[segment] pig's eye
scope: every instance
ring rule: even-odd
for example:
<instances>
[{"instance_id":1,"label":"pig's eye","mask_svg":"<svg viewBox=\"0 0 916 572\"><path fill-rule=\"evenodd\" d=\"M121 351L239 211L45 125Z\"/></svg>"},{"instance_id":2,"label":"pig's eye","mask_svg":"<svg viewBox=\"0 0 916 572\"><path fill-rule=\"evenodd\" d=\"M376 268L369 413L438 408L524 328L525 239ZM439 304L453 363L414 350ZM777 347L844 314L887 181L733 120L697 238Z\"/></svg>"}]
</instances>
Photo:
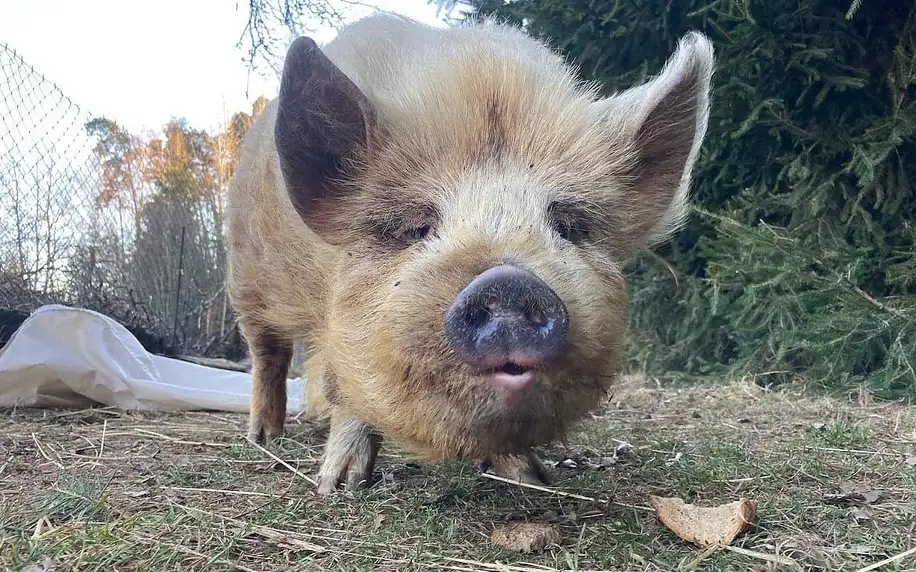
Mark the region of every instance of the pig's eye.
<instances>
[{"instance_id":1,"label":"pig's eye","mask_svg":"<svg viewBox=\"0 0 916 572\"><path fill-rule=\"evenodd\" d=\"M408 248L414 244L434 236L439 219L439 215L436 209L430 206L413 204L401 211L404 205L398 205L400 210L393 212L394 208L381 210L370 214L370 218L366 222L366 227L377 240L391 248L398 249Z\"/></svg>"},{"instance_id":2,"label":"pig's eye","mask_svg":"<svg viewBox=\"0 0 916 572\"><path fill-rule=\"evenodd\" d=\"M585 221L586 217L581 208L576 205L568 204L563 204L558 202L551 205L549 209L549 216L551 220L551 225L558 236L564 240L574 244L578 244L588 239L589 235L589 228Z\"/></svg>"},{"instance_id":3,"label":"pig's eye","mask_svg":"<svg viewBox=\"0 0 916 572\"><path fill-rule=\"evenodd\" d=\"M391 244L402 248L423 240L431 236L433 232L433 225L429 222L422 222L418 220L404 221L396 224L388 223L382 231L382 237Z\"/></svg>"},{"instance_id":4,"label":"pig's eye","mask_svg":"<svg viewBox=\"0 0 916 572\"><path fill-rule=\"evenodd\" d=\"M406 237L412 240L421 240L426 237L429 233L431 229L430 225L427 224L408 229L405 233Z\"/></svg>"},{"instance_id":5,"label":"pig's eye","mask_svg":"<svg viewBox=\"0 0 916 572\"><path fill-rule=\"evenodd\" d=\"M582 243L588 236L588 230L582 225L578 224L574 221L557 221L555 224L555 230L561 238L574 244Z\"/></svg>"}]
</instances>

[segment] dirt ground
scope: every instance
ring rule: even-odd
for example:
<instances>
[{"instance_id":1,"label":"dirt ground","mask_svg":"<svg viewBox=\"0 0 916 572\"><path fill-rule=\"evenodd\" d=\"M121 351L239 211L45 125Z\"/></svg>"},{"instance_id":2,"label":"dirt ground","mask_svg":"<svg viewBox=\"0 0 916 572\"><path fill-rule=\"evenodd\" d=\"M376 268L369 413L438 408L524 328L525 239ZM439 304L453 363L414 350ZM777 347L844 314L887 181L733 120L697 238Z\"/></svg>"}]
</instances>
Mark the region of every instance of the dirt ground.
<instances>
[{"instance_id":1,"label":"dirt ground","mask_svg":"<svg viewBox=\"0 0 916 572\"><path fill-rule=\"evenodd\" d=\"M308 481L318 468L324 434L321 429L291 418L289 435L266 452L243 440L246 416L220 413L143 414L104 409L74 411L17 409L0 413L0 563L4 569L36 571L93 570L284 570L449 570L474 571L573 570L773 570L916 571L916 408L851 396L842 399L808 396L795 387L771 392L745 382L687 388L665 388L636 375L626 380L601 412L583 424L567 443L539 451L555 475L551 491L534 490L484 477L471 463L415 463L395 447L384 448L377 469L378 481L368 490L322 500ZM756 503L758 513L751 527L728 546L704 550L683 541L658 521L647 495L676 496L707 507L747 497ZM500 547L490 538L494 528L520 521L548 524L560 533L543 550L527 553Z\"/></svg>"}]
</instances>

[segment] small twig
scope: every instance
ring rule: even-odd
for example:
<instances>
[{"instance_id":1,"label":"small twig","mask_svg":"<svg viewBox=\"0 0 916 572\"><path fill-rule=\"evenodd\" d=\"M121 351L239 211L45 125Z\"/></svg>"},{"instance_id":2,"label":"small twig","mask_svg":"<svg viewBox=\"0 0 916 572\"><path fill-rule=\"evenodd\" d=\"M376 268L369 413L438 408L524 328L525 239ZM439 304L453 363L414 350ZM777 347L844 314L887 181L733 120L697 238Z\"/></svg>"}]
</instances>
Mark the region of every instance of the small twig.
<instances>
[{"instance_id":1,"label":"small twig","mask_svg":"<svg viewBox=\"0 0 916 572\"><path fill-rule=\"evenodd\" d=\"M230 447L233 445L229 443L217 443L198 441L188 441L179 439L166 435L152 431L138 428L134 428L136 432L147 435L156 437L176 444L195 445L199 445L211 447Z\"/></svg>"},{"instance_id":2,"label":"small twig","mask_svg":"<svg viewBox=\"0 0 916 572\"><path fill-rule=\"evenodd\" d=\"M296 475L308 482L314 486L318 486L316 481L301 472L254 441L246 438L246 440L263 453L282 465Z\"/></svg>"},{"instance_id":3,"label":"small twig","mask_svg":"<svg viewBox=\"0 0 916 572\"><path fill-rule=\"evenodd\" d=\"M54 527L48 520L46 516L42 516L39 522L43 522L46 526L42 528L36 527L35 533L38 535L32 535L32 540L36 540L38 541L43 540L52 534L59 533L70 530L73 530L76 526L72 523L64 524L60 526Z\"/></svg>"},{"instance_id":4,"label":"small twig","mask_svg":"<svg viewBox=\"0 0 916 572\"><path fill-rule=\"evenodd\" d=\"M870 295L848 279L835 272L834 271L835 276L845 281L853 291L875 306L896 316L909 320L909 316L904 312L886 305Z\"/></svg>"},{"instance_id":5,"label":"small twig","mask_svg":"<svg viewBox=\"0 0 916 572\"><path fill-rule=\"evenodd\" d=\"M239 464L242 465L260 465L274 463L273 459L228 459L216 457L205 457L203 456L199 458L209 462L217 462L229 465ZM287 460L287 462L296 463L301 463L314 462L315 458L293 458Z\"/></svg>"},{"instance_id":6,"label":"small twig","mask_svg":"<svg viewBox=\"0 0 916 572\"><path fill-rule=\"evenodd\" d=\"M880 309L899 317L912 321L910 317L904 312L895 308L886 305L859 287L848 277L839 272L830 266L824 261L819 258L815 257L814 260L831 274L838 280L846 284L853 292L861 297L871 304Z\"/></svg>"},{"instance_id":7,"label":"small twig","mask_svg":"<svg viewBox=\"0 0 916 572\"><path fill-rule=\"evenodd\" d=\"M172 490L194 492L206 492L228 494L248 496L257 496L274 498L280 495L272 495L268 493L263 493L251 491L244 491L208 488L200 488L184 487L171 486L167 487L163 487Z\"/></svg>"},{"instance_id":8,"label":"small twig","mask_svg":"<svg viewBox=\"0 0 916 572\"><path fill-rule=\"evenodd\" d=\"M32 536L32 539L37 539L41 537L45 532L45 525L47 524L48 531L53 530L53 527L48 520L46 516L42 515L36 522Z\"/></svg>"},{"instance_id":9,"label":"small twig","mask_svg":"<svg viewBox=\"0 0 916 572\"><path fill-rule=\"evenodd\" d=\"M765 561L793 567L797 569L801 569L800 565L794 560L788 557L784 556L769 554L750 550L738 547L736 546L726 545L722 547L729 551L744 555L750 557Z\"/></svg>"},{"instance_id":10,"label":"small twig","mask_svg":"<svg viewBox=\"0 0 916 572\"><path fill-rule=\"evenodd\" d=\"M489 473L482 473L483 476L490 479L522 487L549 493L561 496L605 504L651 512L656 512L650 507L626 504L608 500L571 493L548 487L526 483L510 479Z\"/></svg>"},{"instance_id":11,"label":"small twig","mask_svg":"<svg viewBox=\"0 0 916 572\"><path fill-rule=\"evenodd\" d=\"M121 416L121 412L117 410L117 406L109 406L105 407L93 407L72 411L67 411L49 416L53 419L75 416L90 413L105 413L114 416Z\"/></svg>"},{"instance_id":12,"label":"small twig","mask_svg":"<svg viewBox=\"0 0 916 572\"><path fill-rule=\"evenodd\" d=\"M916 547L914 547L901 553L865 567L858 570L855 572L868 572L872 570L875 570L883 566L896 562L913 555L916 554Z\"/></svg>"},{"instance_id":13,"label":"small twig","mask_svg":"<svg viewBox=\"0 0 916 572\"><path fill-rule=\"evenodd\" d=\"M64 470L64 466L60 462L56 461L49 456L45 451L37 437L33 431L31 435L41 455L46 459L56 465L59 469Z\"/></svg>"},{"instance_id":14,"label":"small twig","mask_svg":"<svg viewBox=\"0 0 916 572\"><path fill-rule=\"evenodd\" d=\"M578 562L580 556L582 548L582 544L584 537L586 529L586 523L583 521L580 531L576 544L576 552L575 557Z\"/></svg>"},{"instance_id":15,"label":"small twig","mask_svg":"<svg viewBox=\"0 0 916 572\"><path fill-rule=\"evenodd\" d=\"M709 547L704 550L692 560L679 569L685 571L690 571L695 569L706 559L718 550L722 548L722 545L717 544Z\"/></svg>"},{"instance_id":16,"label":"small twig","mask_svg":"<svg viewBox=\"0 0 916 572\"><path fill-rule=\"evenodd\" d=\"M107 429L107 418L103 422L102 435L101 437L99 449L97 454L97 458L101 458L104 450L105 440Z\"/></svg>"}]
</instances>

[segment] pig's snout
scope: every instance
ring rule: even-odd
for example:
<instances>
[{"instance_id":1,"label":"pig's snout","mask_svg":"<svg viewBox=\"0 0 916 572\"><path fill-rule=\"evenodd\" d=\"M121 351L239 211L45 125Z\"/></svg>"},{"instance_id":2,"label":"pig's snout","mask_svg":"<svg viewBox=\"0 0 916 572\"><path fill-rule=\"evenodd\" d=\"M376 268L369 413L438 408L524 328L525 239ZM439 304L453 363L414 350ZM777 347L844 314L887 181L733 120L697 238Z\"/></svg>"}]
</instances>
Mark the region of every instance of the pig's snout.
<instances>
[{"instance_id":1,"label":"pig's snout","mask_svg":"<svg viewBox=\"0 0 916 572\"><path fill-rule=\"evenodd\" d=\"M562 300L550 287L531 272L513 265L501 265L489 269L475 277L456 297L450 305L445 315L445 331L449 345L462 361L484 372L491 373L497 380L515 387L526 385L534 379L533 368L546 365L566 348L569 319L567 310Z\"/></svg>"}]
</instances>

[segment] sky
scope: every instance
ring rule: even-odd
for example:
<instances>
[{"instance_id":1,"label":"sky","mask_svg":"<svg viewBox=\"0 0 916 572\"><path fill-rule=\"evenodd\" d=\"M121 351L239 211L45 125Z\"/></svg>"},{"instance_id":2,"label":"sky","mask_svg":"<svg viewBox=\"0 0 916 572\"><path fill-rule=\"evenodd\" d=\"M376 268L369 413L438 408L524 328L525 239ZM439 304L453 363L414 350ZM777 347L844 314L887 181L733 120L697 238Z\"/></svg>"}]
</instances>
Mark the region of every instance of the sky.
<instances>
[{"instance_id":1,"label":"sky","mask_svg":"<svg viewBox=\"0 0 916 572\"><path fill-rule=\"evenodd\" d=\"M0 0L0 43L5 43L81 108L96 116L103 115L120 123L134 133L161 128L172 116L185 117L193 128L214 130L236 111L250 111L252 102L262 95L274 98L278 84L277 78L265 78L242 62L244 47L236 47L248 18L247 0ZM424 0L364 0L380 9L394 11L430 24L443 25L442 14ZM322 28L312 36L320 43L331 40L337 32L331 28ZM373 12L368 7L344 9L350 20Z\"/></svg>"}]
</instances>

